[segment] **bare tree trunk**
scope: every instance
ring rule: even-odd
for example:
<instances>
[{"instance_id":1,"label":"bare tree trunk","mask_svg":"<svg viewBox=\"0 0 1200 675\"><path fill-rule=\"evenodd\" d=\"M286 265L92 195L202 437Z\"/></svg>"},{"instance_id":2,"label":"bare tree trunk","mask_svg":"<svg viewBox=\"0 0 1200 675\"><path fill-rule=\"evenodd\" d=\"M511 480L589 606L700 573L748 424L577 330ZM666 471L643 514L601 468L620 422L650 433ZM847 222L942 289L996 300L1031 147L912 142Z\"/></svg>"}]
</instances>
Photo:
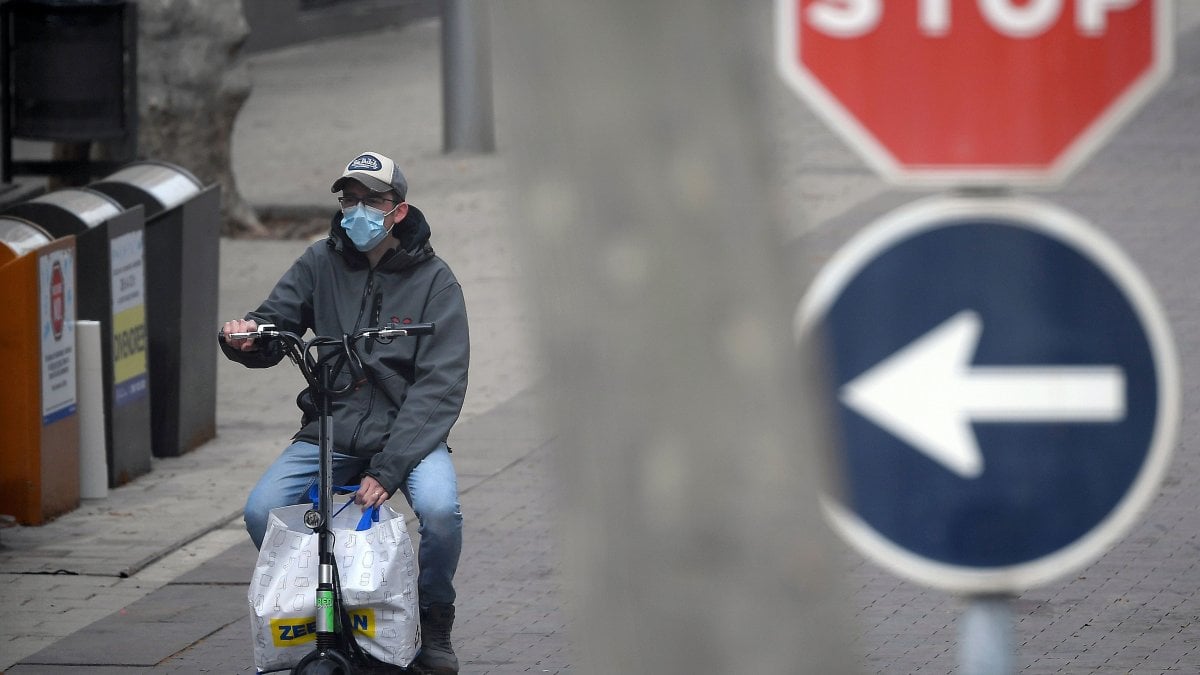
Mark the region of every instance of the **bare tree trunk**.
<instances>
[{"instance_id":1,"label":"bare tree trunk","mask_svg":"<svg viewBox=\"0 0 1200 675\"><path fill-rule=\"evenodd\" d=\"M239 51L249 32L240 0L138 0L139 23L138 68L139 110L138 156L171 162L193 172L204 184L219 183L222 190L222 234L266 235L266 230L251 206L241 196L232 173L231 140L234 122L251 89L246 63L240 58Z\"/></svg>"}]
</instances>

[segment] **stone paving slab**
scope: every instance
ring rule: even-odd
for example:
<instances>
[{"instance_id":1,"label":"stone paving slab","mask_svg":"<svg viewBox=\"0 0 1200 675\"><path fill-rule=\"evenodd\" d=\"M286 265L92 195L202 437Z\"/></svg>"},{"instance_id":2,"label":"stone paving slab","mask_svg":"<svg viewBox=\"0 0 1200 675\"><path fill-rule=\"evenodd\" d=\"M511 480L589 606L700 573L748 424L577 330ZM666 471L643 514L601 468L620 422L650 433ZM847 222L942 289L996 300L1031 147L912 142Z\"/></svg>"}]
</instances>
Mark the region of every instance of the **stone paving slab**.
<instances>
[{"instance_id":1,"label":"stone paving slab","mask_svg":"<svg viewBox=\"0 0 1200 675\"><path fill-rule=\"evenodd\" d=\"M22 664L91 667L104 666L145 667L157 665L193 644L199 639L215 632L246 615L245 586L234 584L211 584L200 586L188 584L168 584L147 596L24 660ZM8 672L22 673L19 666Z\"/></svg>"},{"instance_id":2,"label":"stone paving slab","mask_svg":"<svg viewBox=\"0 0 1200 675\"><path fill-rule=\"evenodd\" d=\"M258 460L247 458L244 441L234 444L219 439L205 447L206 456L189 455L154 461L154 481L136 482L125 490L119 503L109 500L90 500L69 515L37 528L14 528L7 531L0 555L0 573L22 574L59 572L83 575L127 577L205 533L219 527L241 513L241 498L232 500L229 495L238 493L239 487L230 485L229 475L244 475L261 470Z\"/></svg>"},{"instance_id":3,"label":"stone paving slab","mask_svg":"<svg viewBox=\"0 0 1200 675\"><path fill-rule=\"evenodd\" d=\"M197 585L214 584L247 584L250 573L254 568L257 560L257 551L247 535L243 540L196 568L176 578L172 583ZM240 529L240 518L238 524Z\"/></svg>"}]
</instances>

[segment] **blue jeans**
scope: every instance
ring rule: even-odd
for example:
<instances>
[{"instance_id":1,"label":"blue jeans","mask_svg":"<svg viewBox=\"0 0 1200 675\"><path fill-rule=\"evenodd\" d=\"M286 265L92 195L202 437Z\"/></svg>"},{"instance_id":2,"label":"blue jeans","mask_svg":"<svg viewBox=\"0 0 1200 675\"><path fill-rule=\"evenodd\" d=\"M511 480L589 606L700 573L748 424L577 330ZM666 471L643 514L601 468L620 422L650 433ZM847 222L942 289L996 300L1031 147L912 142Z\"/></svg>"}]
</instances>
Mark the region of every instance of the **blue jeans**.
<instances>
[{"instance_id":1,"label":"blue jeans","mask_svg":"<svg viewBox=\"0 0 1200 675\"><path fill-rule=\"evenodd\" d=\"M418 590L420 604L425 607L434 603L454 604L455 599L453 581L462 547L462 517L458 500L456 473L447 446L442 444L414 468L402 490L419 521ZM298 441L286 448L259 480L248 496L244 512L246 528L256 547L261 547L266 531L270 510L277 507L306 503L308 490L319 480L319 447L311 443ZM368 460L333 452L332 475L334 485L357 484Z\"/></svg>"}]
</instances>

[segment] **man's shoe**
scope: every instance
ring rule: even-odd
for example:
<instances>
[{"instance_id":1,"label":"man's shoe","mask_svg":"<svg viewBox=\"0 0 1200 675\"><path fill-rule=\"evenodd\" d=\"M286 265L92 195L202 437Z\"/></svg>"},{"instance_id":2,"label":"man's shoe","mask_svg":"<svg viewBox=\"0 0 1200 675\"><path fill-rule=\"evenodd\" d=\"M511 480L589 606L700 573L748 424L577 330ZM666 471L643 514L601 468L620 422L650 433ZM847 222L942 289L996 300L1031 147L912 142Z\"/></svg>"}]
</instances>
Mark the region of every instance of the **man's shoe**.
<instances>
[{"instance_id":1,"label":"man's shoe","mask_svg":"<svg viewBox=\"0 0 1200 675\"><path fill-rule=\"evenodd\" d=\"M459 665L450 640L454 619L455 607L449 604L434 604L420 610L420 615L422 638L422 647L415 661L423 673L433 675L456 675L459 671Z\"/></svg>"}]
</instances>

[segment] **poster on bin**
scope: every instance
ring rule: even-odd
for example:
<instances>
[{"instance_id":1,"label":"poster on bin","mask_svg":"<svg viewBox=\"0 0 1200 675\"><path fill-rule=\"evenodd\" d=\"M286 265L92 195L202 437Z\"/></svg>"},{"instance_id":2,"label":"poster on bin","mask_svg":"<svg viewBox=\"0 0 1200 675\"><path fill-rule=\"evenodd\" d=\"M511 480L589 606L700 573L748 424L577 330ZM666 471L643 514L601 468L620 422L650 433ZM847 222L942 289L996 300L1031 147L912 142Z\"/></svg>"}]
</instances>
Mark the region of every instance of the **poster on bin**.
<instances>
[{"instance_id":1,"label":"poster on bin","mask_svg":"<svg viewBox=\"0 0 1200 675\"><path fill-rule=\"evenodd\" d=\"M116 408L147 397L148 390L145 317L144 233L141 229L115 237L110 243L111 281L112 285L113 369L113 403Z\"/></svg>"},{"instance_id":2,"label":"poster on bin","mask_svg":"<svg viewBox=\"0 0 1200 675\"><path fill-rule=\"evenodd\" d=\"M40 335L42 380L42 409L43 427L75 414L77 407L75 356L75 275L73 249L59 249L47 253L39 258Z\"/></svg>"}]
</instances>

